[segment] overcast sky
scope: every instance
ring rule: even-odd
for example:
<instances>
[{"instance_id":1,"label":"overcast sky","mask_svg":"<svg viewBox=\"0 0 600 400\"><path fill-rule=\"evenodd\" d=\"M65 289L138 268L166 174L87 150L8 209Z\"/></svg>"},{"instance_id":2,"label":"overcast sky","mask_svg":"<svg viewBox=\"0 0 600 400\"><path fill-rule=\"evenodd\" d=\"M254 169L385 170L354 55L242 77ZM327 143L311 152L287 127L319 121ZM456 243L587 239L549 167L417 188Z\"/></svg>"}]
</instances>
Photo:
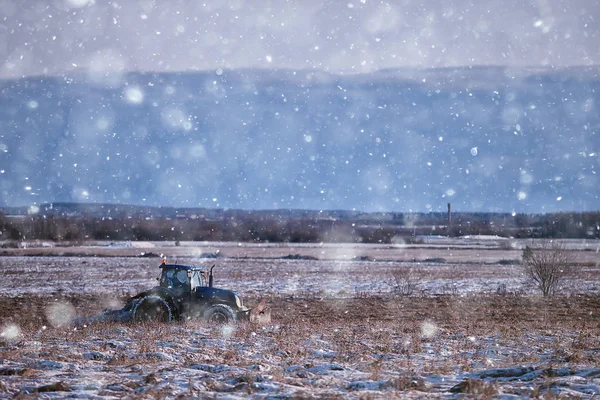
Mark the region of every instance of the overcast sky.
<instances>
[{"instance_id":1,"label":"overcast sky","mask_svg":"<svg viewBox=\"0 0 600 400\"><path fill-rule=\"evenodd\" d=\"M107 71L153 70L203 70L251 67L305 69L315 68L340 73L366 72L384 68L409 66L422 68L471 65L555 66L600 64L600 0L488 0L403 0L386 2L369 0L227 1L164 0L54 0L42 1L20 0L0 0L0 79L45 74L61 74L74 69L84 69L101 74Z\"/></svg>"}]
</instances>

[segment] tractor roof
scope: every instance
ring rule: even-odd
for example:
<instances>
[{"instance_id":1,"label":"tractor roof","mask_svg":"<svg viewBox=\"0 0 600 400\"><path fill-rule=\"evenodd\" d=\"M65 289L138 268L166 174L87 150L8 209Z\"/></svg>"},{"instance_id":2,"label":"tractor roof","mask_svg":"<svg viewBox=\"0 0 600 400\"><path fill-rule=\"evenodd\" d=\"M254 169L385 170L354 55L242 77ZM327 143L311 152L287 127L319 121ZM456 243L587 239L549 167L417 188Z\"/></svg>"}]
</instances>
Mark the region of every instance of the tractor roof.
<instances>
[{"instance_id":1,"label":"tractor roof","mask_svg":"<svg viewBox=\"0 0 600 400\"><path fill-rule=\"evenodd\" d=\"M207 270L203 267L199 266L195 266L176 264L161 264L159 267L163 269L180 269L188 271L203 271Z\"/></svg>"}]
</instances>

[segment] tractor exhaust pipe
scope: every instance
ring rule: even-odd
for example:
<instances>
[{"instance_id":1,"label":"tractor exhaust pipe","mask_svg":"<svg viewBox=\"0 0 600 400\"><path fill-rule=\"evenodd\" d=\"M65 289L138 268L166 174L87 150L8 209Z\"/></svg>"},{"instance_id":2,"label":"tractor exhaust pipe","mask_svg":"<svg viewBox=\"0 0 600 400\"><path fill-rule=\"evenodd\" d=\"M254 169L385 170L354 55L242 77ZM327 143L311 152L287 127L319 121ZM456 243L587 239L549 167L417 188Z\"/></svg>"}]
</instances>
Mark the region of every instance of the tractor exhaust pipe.
<instances>
[{"instance_id":1,"label":"tractor exhaust pipe","mask_svg":"<svg viewBox=\"0 0 600 400\"><path fill-rule=\"evenodd\" d=\"M216 266L214 265L210 268L209 277L209 287L213 287L214 278L213 277L213 268Z\"/></svg>"}]
</instances>

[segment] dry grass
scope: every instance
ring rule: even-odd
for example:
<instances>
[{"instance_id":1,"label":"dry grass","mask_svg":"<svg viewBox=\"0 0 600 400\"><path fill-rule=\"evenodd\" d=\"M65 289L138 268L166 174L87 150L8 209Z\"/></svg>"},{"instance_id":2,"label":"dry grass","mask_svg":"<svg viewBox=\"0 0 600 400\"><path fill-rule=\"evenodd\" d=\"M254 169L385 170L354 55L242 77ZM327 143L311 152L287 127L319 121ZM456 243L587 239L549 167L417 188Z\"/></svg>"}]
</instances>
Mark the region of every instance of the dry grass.
<instances>
[{"instance_id":1,"label":"dry grass","mask_svg":"<svg viewBox=\"0 0 600 400\"><path fill-rule=\"evenodd\" d=\"M480 399L488 399L497 394L498 394L498 390L495 384L481 380L477 379L473 379L467 378L459 384L451 388L449 392L456 393L462 393L475 396Z\"/></svg>"},{"instance_id":2,"label":"dry grass","mask_svg":"<svg viewBox=\"0 0 600 400\"><path fill-rule=\"evenodd\" d=\"M218 270L218 280L276 280L296 274L301 285L292 295L268 292L274 322L266 327L243 323L230 330L193 320L170 324L149 323L144 325L97 323L75 328L71 325L55 326L47 314L49 304L67 304L81 317L98 315L110 302L123 303L127 295L89 291L0 297L0 328L15 326L21 331L17 338L0 338L0 357L3 361L0 390L11 395L33 395L37 389L67 388L75 393L90 384L95 395L118 397L207 397L230 393L239 396L257 394L264 396L271 384L290 397L344 398L348 393L357 398L428 397L454 390L470 399L492 397L498 393L551 396L555 388L553 372L561 368L582 369L596 367L600 348L600 296L566 295L547 298L492 292L470 295L444 294L407 296L404 292L383 294L361 286L340 296L328 292L316 293L305 290L303 284L311 280L325 281L350 273L359 282L367 277L377 280L393 279L390 271L399 269L393 263L301 264L292 259L277 265L260 260L241 264L232 259ZM35 289L61 281L74 282L88 274L87 279L110 283L132 268L130 280L151 281L158 271L155 265L142 267L148 261L116 260L60 258L60 262L44 258L24 274L5 275L10 284L25 280ZM480 268L480 264L457 265L438 264L426 266L413 266L411 272L420 279L449 278L481 272L486 278L509 272L504 266ZM527 389L476 375L483 370L512 367L516 365L531 366L547 372L527 383ZM246 305L256 305L262 293L250 296L243 293ZM4 271L13 270L12 258L4 258L0 263ZM597 279L598 271L588 270L590 279ZM89 384L89 374L100 377ZM446 381L435 381L434 376L444 376Z\"/></svg>"},{"instance_id":3,"label":"dry grass","mask_svg":"<svg viewBox=\"0 0 600 400\"><path fill-rule=\"evenodd\" d=\"M424 297L388 296L374 296L351 298L290 297L270 298L273 322L284 326L280 335L286 336L285 329L291 329L296 325L312 330L324 324L332 324L341 329L349 325L355 330L368 326L384 323L395 324L402 333L415 332L417 322L432 320L440 329L471 334L480 334L521 332L526 329L554 329L563 328L583 330L600 327L600 296L555 296L550 298L489 295L482 295L459 296L445 295ZM102 295L74 295L55 297L32 295L13 298L0 296L0 325L14 324L24 331L37 331L44 327L51 328L51 322L46 314L47 305L59 302L73 305L79 316L93 316L99 314ZM163 337L169 334L163 325L150 324L154 334ZM586 344L587 337L580 336L576 342ZM245 334L248 328L239 328L236 334ZM186 321L184 325L192 326L199 321ZM76 330L66 334L71 336L83 333Z\"/></svg>"},{"instance_id":4,"label":"dry grass","mask_svg":"<svg viewBox=\"0 0 600 400\"><path fill-rule=\"evenodd\" d=\"M102 365L106 373L126 370L135 372L138 377L116 381L104 395L114 395L115 386L127 390L143 390L149 396L197 395L207 390L214 393L254 394L268 375L269 382L305 389L307 394L317 392L327 397L339 395L330 390L342 383L333 375L323 380L317 368L350 369L363 374L362 380L370 382L389 394L410 392L427 393L441 390L424 381L427 375L453 375L456 371L473 372L489 365L489 351L498 348L507 349L507 356L494 360L494 368L532 363L545 364L548 370L557 365L594 365L600 346L598 317L588 312L598 309L599 298L555 299L550 303L518 298L477 296L473 298L424 298L354 299L341 305L337 302L318 299L277 299L281 305L274 314L275 325L266 327L242 323L225 336L221 327L212 327L196 321L172 324L153 324L139 325L99 323L75 330L71 328L22 328L22 343L38 343L36 359L82 364L91 363ZM471 378L444 389L478 398L490 398L499 392L498 384L489 380ZM24 376L42 390L51 390L58 383L44 381L44 371L33 361L24 367L0 370L3 377ZM210 365L208 372L190 377L184 389L165 386L166 374L176 366L194 370L199 365ZM2 358L9 362L17 362L32 356L32 346L12 346L2 351ZM241 369L225 380L215 378L213 369L221 367ZM547 395L549 387L538 384L531 389ZM537 311L541 306L550 308L549 315L541 316ZM555 318L552 327L546 322L548 317ZM66 382L60 382L67 388L77 386ZM171 361L163 359L165 354L175 357ZM573 333L573 324L582 329ZM589 315L586 321L580 319L582 315ZM551 374L541 378L553 379ZM361 387L354 384L351 391ZM426 329L424 320L431 325Z\"/></svg>"},{"instance_id":5,"label":"dry grass","mask_svg":"<svg viewBox=\"0 0 600 400\"><path fill-rule=\"evenodd\" d=\"M522 253L520 249L491 247L487 248L472 248L456 247L452 245L436 247L415 245L401 246L382 244L341 248L335 243L297 245L293 244L271 243L245 244L239 247L237 243L205 242L190 242L189 245L178 247L156 243L151 247L112 247L95 245L66 247L37 247L0 249L0 256L57 256L80 257L139 257L143 254L151 253L167 255L171 260L178 259L198 258L203 255L219 254L219 258L240 258L278 259L291 258L330 260L334 259L347 260L388 260L409 262L413 261L426 262L425 260L443 261L449 263L497 263L503 260L520 260ZM585 251L573 251L574 263L579 265L599 266L598 248L589 248ZM148 259L140 258L140 262L148 262Z\"/></svg>"}]
</instances>

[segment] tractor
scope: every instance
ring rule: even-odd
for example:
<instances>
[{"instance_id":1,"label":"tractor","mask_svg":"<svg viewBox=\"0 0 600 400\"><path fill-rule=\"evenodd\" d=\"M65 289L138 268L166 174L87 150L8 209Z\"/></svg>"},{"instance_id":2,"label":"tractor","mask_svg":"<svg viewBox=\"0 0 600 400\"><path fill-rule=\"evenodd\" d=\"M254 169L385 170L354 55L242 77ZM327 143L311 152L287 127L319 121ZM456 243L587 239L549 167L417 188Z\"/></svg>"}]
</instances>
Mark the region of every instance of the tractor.
<instances>
[{"instance_id":1,"label":"tractor","mask_svg":"<svg viewBox=\"0 0 600 400\"><path fill-rule=\"evenodd\" d=\"M165 322L178 321L194 318L200 318L210 323L223 324L233 324L239 321L247 321L265 323L270 322L270 311L267 306L266 300L261 301L257 307L250 309L244 306L242 300L238 294L232 291L213 287L213 273L214 265L208 270L203 267L177 264L167 264L164 259L160 266L161 274L158 279L159 285L130 298L123 309L105 311L98 319L103 320L144 322L155 321Z\"/></svg>"}]
</instances>

